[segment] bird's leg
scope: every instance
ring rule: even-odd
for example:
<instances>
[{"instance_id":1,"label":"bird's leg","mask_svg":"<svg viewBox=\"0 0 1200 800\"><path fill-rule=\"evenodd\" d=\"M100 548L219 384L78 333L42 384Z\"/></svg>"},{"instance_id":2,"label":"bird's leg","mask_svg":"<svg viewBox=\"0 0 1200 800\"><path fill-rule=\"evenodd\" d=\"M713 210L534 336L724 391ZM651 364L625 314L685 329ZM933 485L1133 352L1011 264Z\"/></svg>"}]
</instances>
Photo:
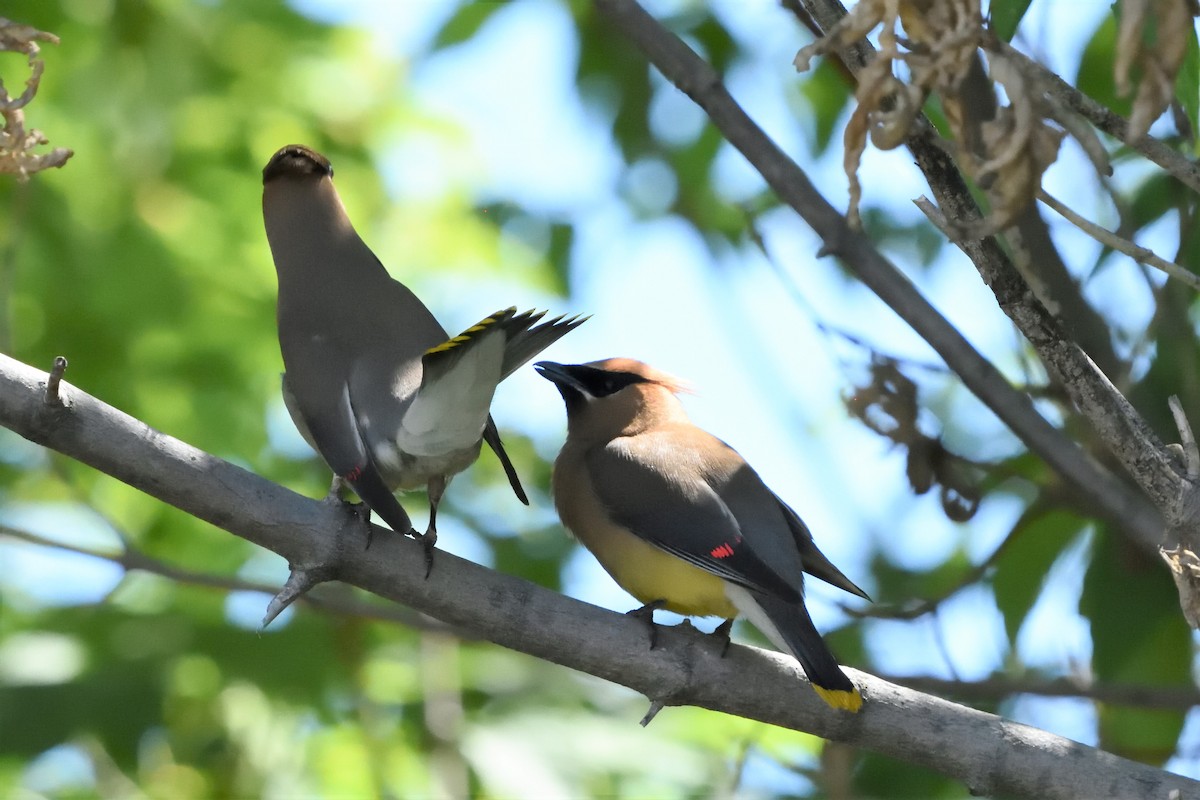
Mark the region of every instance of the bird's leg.
<instances>
[{"instance_id":1,"label":"bird's leg","mask_svg":"<svg viewBox=\"0 0 1200 800\"><path fill-rule=\"evenodd\" d=\"M352 503L342 498L342 491L350 486L348 481L335 473L333 477L328 492L321 502L333 506L344 506L353 514L362 520L366 527L366 545L364 549L369 549L372 542L373 529L370 524L371 508L364 502Z\"/></svg>"},{"instance_id":2,"label":"bird's leg","mask_svg":"<svg viewBox=\"0 0 1200 800\"><path fill-rule=\"evenodd\" d=\"M328 492L323 501L328 504L336 504L342 502L341 493L346 486L346 481L340 476L334 473Z\"/></svg>"},{"instance_id":3,"label":"bird's leg","mask_svg":"<svg viewBox=\"0 0 1200 800\"><path fill-rule=\"evenodd\" d=\"M426 579L431 572L433 561L433 555L437 539L436 522L437 510L447 484L447 479L443 476L438 476L428 481L427 490L430 506L430 516L426 532L418 536L425 549L426 573Z\"/></svg>"},{"instance_id":4,"label":"bird's leg","mask_svg":"<svg viewBox=\"0 0 1200 800\"><path fill-rule=\"evenodd\" d=\"M708 635L715 638L716 642L720 644L720 657L725 658L731 642L730 635L734 620L733 618L725 620L715 629Z\"/></svg>"},{"instance_id":5,"label":"bird's leg","mask_svg":"<svg viewBox=\"0 0 1200 800\"><path fill-rule=\"evenodd\" d=\"M647 603L639 608L626 612L626 615L632 617L642 620L648 625L650 645L651 650L655 649L657 641L657 629L653 619L653 612L664 607L667 601L664 599L658 599Z\"/></svg>"}]
</instances>

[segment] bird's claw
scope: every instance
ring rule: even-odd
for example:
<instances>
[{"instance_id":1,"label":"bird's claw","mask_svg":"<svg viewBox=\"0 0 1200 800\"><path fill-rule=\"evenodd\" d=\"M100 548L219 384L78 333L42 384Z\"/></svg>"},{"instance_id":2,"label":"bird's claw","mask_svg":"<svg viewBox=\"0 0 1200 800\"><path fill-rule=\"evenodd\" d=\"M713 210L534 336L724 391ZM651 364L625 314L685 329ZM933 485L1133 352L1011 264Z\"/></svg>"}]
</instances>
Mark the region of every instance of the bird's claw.
<instances>
[{"instance_id":1,"label":"bird's claw","mask_svg":"<svg viewBox=\"0 0 1200 800\"><path fill-rule=\"evenodd\" d=\"M408 533L423 545L424 551L426 569L425 572L425 579L428 579L432 569L437 533L435 528L430 527L426 532L422 534L413 529Z\"/></svg>"},{"instance_id":2,"label":"bird's claw","mask_svg":"<svg viewBox=\"0 0 1200 800\"><path fill-rule=\"evenodd\" d=\"M715 638L716 642L720 644L720 657L725 658L731 643L731 630L733 625L734 619L726 619L708 635Z\"/></svg>"},{"instance_id":3,"label":"bird's claw","mask_svg":"<svg viewBox=\"0 0 1200 800\"><path fill-rule=\"evenodd\" d=\"M664 607L666 604L666 599L658 599L645 604L639 608L626 612L627 616L643 620L648 626L650 646L651 650L655 649L657 642L657 628L653 619L653 615L654 611Z\"/></svg>"},{"instance_id":4,"label":"bird's claw","mask_svg":"<svg viewBox=\"0 0 1200 800\"><path fill-rule=\"evenodd\" d=\"M337 502L347 509L351 515L360 520L365 528L366 543L364 549L369 550L373 540L373 533L374 527L371 523L371 509L365 502L353 503L343 500L332 494L325 499L325 502Z\"/></svg>"}]
</instances>

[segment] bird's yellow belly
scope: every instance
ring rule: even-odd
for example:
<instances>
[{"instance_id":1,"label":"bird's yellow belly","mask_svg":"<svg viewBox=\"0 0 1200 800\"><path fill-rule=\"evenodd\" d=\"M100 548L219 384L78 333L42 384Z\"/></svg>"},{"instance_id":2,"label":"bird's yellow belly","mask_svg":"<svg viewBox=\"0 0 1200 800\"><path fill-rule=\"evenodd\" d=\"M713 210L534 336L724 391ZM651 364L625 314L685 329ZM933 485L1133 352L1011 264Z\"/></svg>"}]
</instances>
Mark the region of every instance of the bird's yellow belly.
<instances>
[{"instance_id":1,"label":"bird's yellow belly","mask_svg":"<svg viewBox=\"0 0 1200 800\"><path fill-rule=\"evenodd\" d=\"M730 619L737 615L737 611L726 595L723 580L651 545L616 525L603 525L600 529L576 530L576 534L618 584L642 603L665 600L664 608L683 615L714 616Z\"/></svg>"}]
</instances>

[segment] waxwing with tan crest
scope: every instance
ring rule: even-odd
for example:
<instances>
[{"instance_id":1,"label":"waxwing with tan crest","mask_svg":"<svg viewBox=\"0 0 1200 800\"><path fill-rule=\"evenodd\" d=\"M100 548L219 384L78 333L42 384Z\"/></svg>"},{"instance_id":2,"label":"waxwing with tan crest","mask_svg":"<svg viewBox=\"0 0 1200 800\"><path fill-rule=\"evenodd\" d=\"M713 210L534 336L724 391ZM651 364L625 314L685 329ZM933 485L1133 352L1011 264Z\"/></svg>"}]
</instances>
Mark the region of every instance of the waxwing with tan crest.
<instances>
[{"instance_id":1,"label":"waxwing with tan crest","mask_svg":"<svg viewBox=\"0 0 1200 800\"><path fill-rule=\"evenodd\" d=\"M732 618L741 612L780 648L795 655L818 694L832 707L857 712L862 705L862 695L838 665L816 629L804 605L803 572L864 598L868 597L821 553L804 523L730 446L691 423L675 393L684 388L678 380L636 360L620 358L575 365L541 361L534 367L557 387L567 407L568 437L554 465L553 494L562 521L622 587L645 605L635 613L645 615L660 607L685 615Z\"/></svg>"},{"instance_id":2,"label":"waxwing with tan crest","mask_svg":"<svg viewBox=\"0 0 1200 800\"><path fill-rule=\"evenodd\" d=\"M506 309L489 316L452 338L415 294L392 277L355 231L334 186L332 165L324 156L302 145L290 145L276 152L263 170L265 229L278 276L277 324L285 372L283 382L286 405L299 430L335 473L333 493L343 481L395 531L423 539L430 565L438 504L450 478L474 462L484 441L495 451L518 499L529 504L488 410L498 383L584 320L559 317L541 323L544 314ZM394 489L428 489L431 511L427 532L419 536L393 493Z\"/></svg>"}]
</instances>

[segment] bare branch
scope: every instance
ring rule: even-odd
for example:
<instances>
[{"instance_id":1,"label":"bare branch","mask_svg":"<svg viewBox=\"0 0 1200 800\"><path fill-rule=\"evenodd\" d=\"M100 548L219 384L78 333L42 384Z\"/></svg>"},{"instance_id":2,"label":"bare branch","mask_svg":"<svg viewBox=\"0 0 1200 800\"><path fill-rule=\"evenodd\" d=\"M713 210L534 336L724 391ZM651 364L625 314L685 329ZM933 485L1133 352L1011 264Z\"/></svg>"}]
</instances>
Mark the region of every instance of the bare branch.
<instances>
[{"instance_id":1,"label":"bare branch","mask_svg":"<svg viewBox=\"0 0 1200 800\"><path fill-rule=\"evenodd\" d=\"M1184 283L1194 290L1200 291L1200 277L1179 264L1163 259L1150 250L1140 246L1084 218L1043 190L1039 190L1037 198L1047 205L1085 233L1103 245L1126 255L1138 262L1151 266Z\"/></svg>"},{"instance_id":2,"label":"bare branch","mask_svg":"<svg viewBox=\"0 0 1200 800\"><path fill-rule=\"evenodd\" d=\"M1197 490L1197 478L1200 474L1200 452L1190 423L1178 397L1171 396L1168 402L1180 436L1180 444L1171 446L1182 456L1186 478L1181 485L1176 501L1167 511L1167 528L1160 554L1168 566L1180 597L1181 610L1192 629L1200 628L1200 556L1198 556L1195 532L1200 526L1200 494Z\"/></svg>"},{"instance_id":3,"label":"bare branch","mask_svg":"<svg viewBox=\"0 0 1200 800\"><path fill-rule=\"evenodd\" d=\"M1200 692L1194 687L1142 686L1115 684L1098 684L1070 677L1049 680L1034 677L1022 678L994 677L979 681L961 681L919 676L887 676L890 681L918 690L966 700L992 702L1020 694L1050 697L1081 697L1105 703L1178 711L1200 705Z\"/></svg>"},{"instance_id":4,"label":"bare branch","mask_svg":"<svg viewBox=\"0 0 1200 800\"><path fill-rule=\"evenodd\" d=\"M1200 193L1200 164L1189 159L1171 147L1148 135L1137 138L1131 135L1129 122L1103 105L1084 94L1033 59L1004 42L996 42L1002 52L1020 63L1023 69L1039 74L1042 79L1039 85L1055 103L1078 114L1102 131L1128 145L1193 190Z\"/></svg>"},{"instance_id":5,"label":"bare branch","mask_svg":"<svg viewBox=\"0 0 1200 800\"><path fill-rule=\"evenodd\" d=\"M42 402L44 373L0 355L0 422L28 439L53 448L299 564L333 563L344 581L466 629L489 641L624 685L673 705L696 705L847 742L953 775L976 794L1013 793L1044 798L1114 795L1137 796L1200 792L1199 783L1025 726L894 685L854 670L848 670L865 697L864 709L855 716L830 709L809 688L793 658L748 647L732 647L725 658L691 627L661 630L658 649L647 649L644 624L440 552L433 574L426 581L423 546L381 528L367 551L361 526L349 525L343 511L301 496L159 432L72 387L68 407L48 407Z\"/></svg>"},{"instance_id":6,"label":"bare branch","mask_svg":"<svg viewBox=\"0 0 1200 800\"><path fill-rule=\"evenodd\" d=\"M1200 691L1189 688L1096 684L1069 677L1049 680L995 677L980 681L956 681L920 676L888 676L887 680L920 691L952 696L965 700L994 701L1017 694L1063 697L1084 697L1099 701L1148 708L1180 709L1200 705ZM0 536L48 548L79 554L113 563L131 571L143 571L163 577L176 583L233 592L253 592L269 595L277 591L274 585L177 568L138 552L124 554L100 551L45 537L5 525L0 525ZM447 626L434 619L391 604L372 603L351 599L342 592L317 589L304 595L301 602L317 610L342 616L388 623L455 636L459 639L477 639L470 631ZM895 619L910 619L913 615L901 613L879 615Z\"/></svg>"},{"instance_id":7,"label":"bare branch","mask_svg":"<svg viewBox=\"0 0 1200 800\"><path fill-rule=\"evenodd\" d=\"M1200 476L1200 448L1197 444L1191 425L1177 395L1173 395L1168 399L1168 404L1180 435L1181 448L1183 452L1187 480L1196 481Z\"/></svg>"},{"instance_id":8,"label":"bare branch","mask_svg":"<svg viewBox=\"0 0 1200 800\"><path fill-rule=\"evenodd\" d=\"M139 571L157 575L180 584L231 592L254 592L270 596L277 592L278 587L270 584L188 570L174 566L133 549L122 552L109 552L83 547L64 541L48 538L6 525L0 525L0 536L39 546L83 555L115 564L130 572ZM319 589L304 595L302 602L315 609L337 615L399 624L416 629L452 634L464 639L475 638L465 630L448 626L434 619L391 604L371 603L351 599L340 585L329 590Z\"/></svg>"},{"instance_id":9,"label":"bare branch","mask_svg":"<svg viewBox=\"0 0 1200 800\"><path fill-rule=\"evenodd\" d=\"M939 144L930 125L918 116L907 141L946 218L943 229L971 259L1003 309L1030 342L1055 380L1063 384L1076 407L1091 423L1100 438L1160 510L1176 502L1180 484L1161 442L1132 406L1051 313L1040 302L994 238L963 234L965 229L974 228L983 217L960 172ZM827 32L847 13L837 0L800 0L811 17ZM862 70L863 52L870 52L869 44L838 50L851 72ZM1138 528L1143 545L1160 537L1148 529L1162 524L1148 519L1156 514L1138 509L1132 516L1146 520L1147 528ZM1046 454L997 410L998 414L1029 447L1049 461ZM939 346L914 324L913 328L935 347ZM1077 488L1081 485L1073 474L1062 472ZM785 196L766 171L762 173L777 191ZM966 380L967 375L947 359L947 363ZM997 407L967 383L994 411ZM821 228L806 216L817 232L824 236ZM1130 498L1131 510L1141 502Z\"/></svg>"},{"instance_id":10,"label":"bare branch","mask_svg":"<svg viewBox=\"0 0 1200 800\"><path fill-rule=\"evenodd\" d=\"M917 291L913 284L864 237L849 228L844 217L823 198L805 174L746 114L729 94L712 68L631 0L596 0L597 5L670 81L702 107L725 136L755 167L780 198L801 216L823 240L825 250L835 254L899 316L930 344L963 381L1030 449L1048 462L1097 511L1132 533L1146 548L1157 548L1161 535L1161 518L1142 496L1104 469L1044 419L1026 397L1015 391L1007 379L986 359ZM1068 362L1081 370L1092 362L1060 334L1051 342L1058 348L1070 348ZM1059 331L1042 308L1040 320L1052 334ZM1028 303L1027 289L1022 282L1019 301ZM997 254L1004 256L993 240L984 240ZM1104 379L1092 365L1090 379ZM1044 334L1038 340L1049 347ZM962 184L963 197L971 198Z\"/></svg>"},{"instance_id":11,"label":"bare branch","mask_svg":"<svg viewBox=\"0 0 1200 800\"><path fill-rule=\"evenodd\" d=\"M54 406L61 406L63 402L59 394L61 381L68 365L67 359L63 356L59 356L54 359L53 366L47 378L43 400L47 405Z\"/></svg>"}]
</instances>

